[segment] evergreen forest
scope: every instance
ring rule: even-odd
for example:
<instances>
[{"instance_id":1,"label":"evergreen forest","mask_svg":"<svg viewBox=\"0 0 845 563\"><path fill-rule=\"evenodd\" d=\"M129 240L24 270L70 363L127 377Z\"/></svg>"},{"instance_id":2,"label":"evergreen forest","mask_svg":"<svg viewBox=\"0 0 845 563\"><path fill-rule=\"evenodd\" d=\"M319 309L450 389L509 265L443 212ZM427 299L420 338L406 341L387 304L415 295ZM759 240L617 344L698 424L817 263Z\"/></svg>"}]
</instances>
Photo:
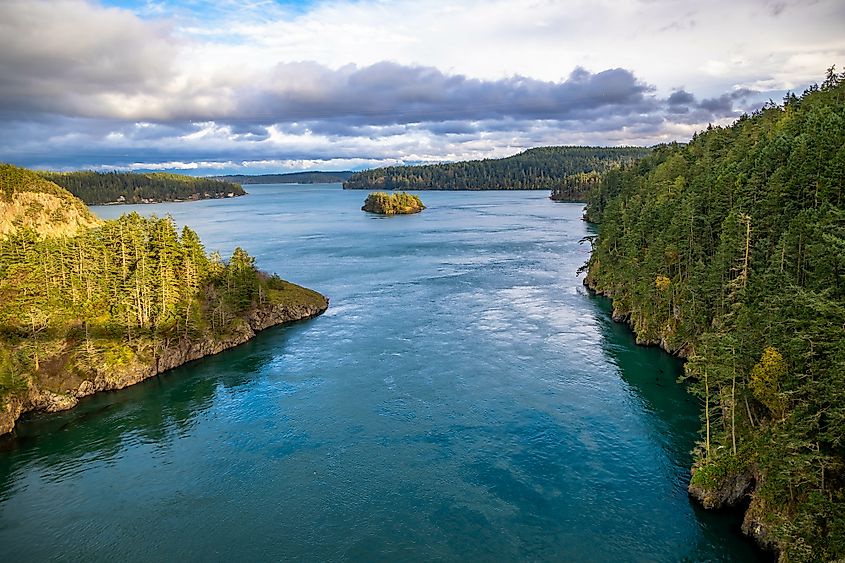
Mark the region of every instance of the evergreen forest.
<instances>
[{"instance_id":1,"label":"evergreen forest","mask_svg":"<svg viewBox=\"0 0 845 563\"><path fill-rule=\"evenodd\" d=\"M570 202L586 202L591 191L599 184L603 176L601 172L594 171L571 174L565 177L552 188L552 192L550 198L555 201Z\"/></svg>"},{"instance_id":2,"label":"evergreen forest","mask_svg":"<svg viewBox=\"0 0 845 563\"><path fill-rule=\"evenodd\" d=\"M651 149L639 147L600 147L561 146L533 148L510 157L428 165L387 167L357 172L344 182L344 189L411 190L554 190L570 175L594 172L603 172L632 161L649 153Z\"/></svg>"},{"instance_id":3,"label":"evergreen forest","mask_svg":"<svg viewBox=\"0 0 845 563\"><path fill-rule=\"evenodd\" d=\"M745 515L744 530L791 561L828 561L845 559L845 76L830 69L823 85L811 87L800 96L788 94L781 104L772 103L726 127L710 127L687 143L662 146L637 163L609 172L590 193L586 218L601 225L588 266L587 285L612 298L615 318L628 320L641 342L657 344L686 357L685 376L691 391L700 399L703 416L690 492L712 507L738 502L750 491L751 503Z\"/></svg>"},{"instance_id":4,"label":"evergreen forest","mask_svg":"<svg viewBox=\"0 0 845 563\"><path fill-rule=\"evenodd\" d=\"M217 198L242 195L246 193L239 184L228 181L169 173L145 173L111 172L79 171L75 172L40 172L42 177L66 189L88 205L97 205L111 203L140 203Z\"/></svg>"},{"instance_id":5,"label":"evergreen forest","mask_svg":"<svg viewBox=\"0 0 845 563\"><path fill-rule=\"evenodd\" d=\"M238 247L227 260L206 251L196 233L186 226L179 231L171 218L146 218L132 212L110 221L93 220L69 236L54 236L52 227L36 231L21 220L0 239L0 414L9 398L24 399L34 389L60 395L74 391L84 380L118 378L130 371L156 365L159 358L175 348L198 345L215 350L214 344L245 333L250 315L269 309L311 307L325 309L322 295L258 271L252 257ZM67 192L30 171L3 164L0 196L13 199L33 189L37 193L48 191L63 200L57 207L84 205Z\"/></svg>"}]
</instances>

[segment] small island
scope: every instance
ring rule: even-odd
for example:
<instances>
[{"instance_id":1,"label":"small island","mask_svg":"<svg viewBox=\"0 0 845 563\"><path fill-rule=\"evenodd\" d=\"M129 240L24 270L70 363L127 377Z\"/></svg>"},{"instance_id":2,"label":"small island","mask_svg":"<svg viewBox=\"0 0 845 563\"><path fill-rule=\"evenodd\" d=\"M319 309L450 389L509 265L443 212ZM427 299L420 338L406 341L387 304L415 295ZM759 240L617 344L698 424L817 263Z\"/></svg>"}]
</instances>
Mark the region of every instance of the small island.
<instances>
[{"instance_id":1,"label":"small island","mask_svg":"<svg viewBox=\"0 0 845 563\"><path fill-rule=\"evenodd\" d=\"M405 214L411 214L421 212L425 207L419 197L405 192L390 194L383 192L374 192L369 194L364 204L361 209L367 212L386 215Z\"/></svg>"}]
</instances>

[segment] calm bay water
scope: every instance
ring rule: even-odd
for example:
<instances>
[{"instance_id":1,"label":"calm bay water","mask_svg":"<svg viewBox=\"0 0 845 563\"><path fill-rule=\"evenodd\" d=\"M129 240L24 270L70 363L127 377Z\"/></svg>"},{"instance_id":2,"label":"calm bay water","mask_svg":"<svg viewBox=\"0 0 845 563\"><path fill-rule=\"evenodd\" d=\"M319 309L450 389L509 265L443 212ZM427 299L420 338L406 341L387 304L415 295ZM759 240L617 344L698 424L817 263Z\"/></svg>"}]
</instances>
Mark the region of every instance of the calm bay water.
<instances>
[{"instance_id":1,"label":"calm bay water","mask_svg":"<svg viewBox=\"0 0 845 563\"><path fill-rule=\"evenodd\" d=\"M698 405L674 382L680 365L658 349L637 347L626 328L610 320L606 301L588 295L574 271L587 259L588 246L578 243L588 232L579 205L550 203L544 192L422 192L427 209L420 215L386 218L360 212L365 192L340 190L339 185L247 186L249 197L188 203L94 208L104 218L131 211L166 214L198 231L209 249L228 254L238 244L255 256L260 267L330 296L331 308L321 318L267 331L240 348L183 367L129 389L88 398L71 412L26 417L14 440L0 441L0 561L84 560L334 560L753 561L756 553L735 529L736 517L701 512L686 497L688 467L698 425Z\"/></svg>"}]
</instances>

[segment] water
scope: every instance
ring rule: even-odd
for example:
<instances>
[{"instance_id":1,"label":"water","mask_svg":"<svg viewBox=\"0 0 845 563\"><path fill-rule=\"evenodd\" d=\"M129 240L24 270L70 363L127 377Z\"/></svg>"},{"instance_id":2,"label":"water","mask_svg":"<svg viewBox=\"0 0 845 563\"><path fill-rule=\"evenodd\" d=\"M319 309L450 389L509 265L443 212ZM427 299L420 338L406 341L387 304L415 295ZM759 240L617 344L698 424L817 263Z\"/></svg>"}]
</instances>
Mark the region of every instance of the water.
<instances>
[{"instance_id":1,"label":"water","mask_svg":"<svg viewBox=\"0 0 845 563\"><path fill-rule=\"evenodd\" d=\"M422 193L427 210L418 215L386 218L360 212L365 192L344 192L336 185L292 186L248 186L249 197L133 208L143 213L169 214L199 231L208 249L228 254L238 243L256 256L259 266L331 296L331 309L320 318L266 332L238 349L196 362L126 390L96 395L67 413L30 416L20 424L16 439L0 442L0 560L343 560L744 561L757 556L739 534L735 516L704 513L690 503L685 490L698 423L698 404L675 383L678 362L656 349L637 347L626 328L610 321L607 303L586 293L574 271L587 259L588 246L578 243L588 232L579 205L551 203L542 192ZM99 216L112 217L134 207L97 207Z\"/></svg>"}]
</instances>

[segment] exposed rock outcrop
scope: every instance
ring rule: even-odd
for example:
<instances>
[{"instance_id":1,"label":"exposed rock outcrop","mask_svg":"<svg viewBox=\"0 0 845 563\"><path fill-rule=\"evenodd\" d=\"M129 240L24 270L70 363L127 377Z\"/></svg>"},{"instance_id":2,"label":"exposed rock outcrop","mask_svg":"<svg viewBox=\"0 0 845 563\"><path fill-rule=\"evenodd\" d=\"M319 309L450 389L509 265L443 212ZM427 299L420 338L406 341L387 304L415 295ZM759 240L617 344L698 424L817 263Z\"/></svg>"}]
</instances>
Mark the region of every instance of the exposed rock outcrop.
<instances>
[{"instance_id":1,"label":"exposed rock outcrop","mask_svg":"<svg viewBox=\"0 0 845 563\"><path fill-rule=\"evenodd\" d=\"M194 360L216 354L244 343L254 337L256 333L271 327L314 317L323 313L328 308L328 301L324 298L322 304L282 305L272 305L255 308L237 328L223 338L199 340L181 339L160 350L150 362L143 362L137 359L117 368L92 370L76 388L64 388L58 392L41 388L34 383L22 396L11 396L0 409L0 436L13 430L16 422L22 414L32 411L55 412L70 409L77 405L80 398L102 391L122 389Z\"/></svg>"},{"instance_id":2,"label":"exposed rock outcrop","mask_svg":"<svg viewBox=\"0 0 845 563\"><path fill-rule=\"evenodd\" d=\"M665 327L652 336L644 336L644 332L638 324L636 318L629 312L621 310L613 300L613 296L610 292L599 289L595 283L591 276L587 275L582 283L593 293L609 298L613 302L611 316L613 321L627 324L633 333L637 344L645 346L657 346L668 353L683 358L688 358L691 352L690 348L686 345L678 346L673 346L669 343L671 331L671 327Z\"/></svg>"},{"instance_id":3,"label":"exposed rock outcrop","mask_svg":"<svg viewBox=\"0 0 845 563\"><path fill-rule=\"evenodd\" d=\"M57 185L42 178L34 172L7 164L0 163L0 238L13 234L21 229L30 229L43 236L71 236L83 230L98 226L100 222L79 199Z\"/></svg>"},{"instance_id":4,"label":"exposed rock outcrop","mask_svg":"<svg viewBox=\"0 0 845 563\"><path fill-rule=\"evenodd\" d=\"M743 472L729 475L719 483L712 486L704 486L696 483L694 478L697 468L693 468L692 472L693 478L688 488L689 494L701 503L704 508L711 509L717 509L736 506L748 500L755 487L757 480L757 474L752 467Z\"/></svg>"}]
</instances>

